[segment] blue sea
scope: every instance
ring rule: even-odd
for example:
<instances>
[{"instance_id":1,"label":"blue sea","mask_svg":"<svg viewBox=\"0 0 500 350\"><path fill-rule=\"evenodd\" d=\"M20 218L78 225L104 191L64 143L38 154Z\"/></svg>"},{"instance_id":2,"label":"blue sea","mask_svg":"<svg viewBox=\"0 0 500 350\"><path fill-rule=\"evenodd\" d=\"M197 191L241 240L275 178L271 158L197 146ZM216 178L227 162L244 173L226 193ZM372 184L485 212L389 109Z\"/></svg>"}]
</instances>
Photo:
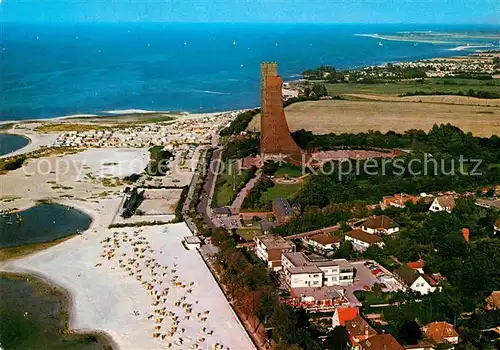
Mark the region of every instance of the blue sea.
<instances>
[{"instance_id":1,"label":"blue sea","mask_svg":"<svg viewBox=\"0 0 500 350\"><path fill-rule=\"evenodd\" d=\"M51 117L87 113L101 114L110 110L136 109L158 111L208 112L253 107L259 105L259 64L263 61L276 61L281 75L286 80L298 78L301 71L321 65L332 65L339 69L367 66L390 62L456 55L458 51L448 51L458 44L428 44L385 40L379 46L380 39L354 35L362 33L390 34L402 31L428 31L498 30L498 26L447 26L328 24L167 24L163 23L133 24L24 24L4 23L1 27L0 41L1 73L0 96L1 108L0 121Z\"/></svg>"}]
</instances>

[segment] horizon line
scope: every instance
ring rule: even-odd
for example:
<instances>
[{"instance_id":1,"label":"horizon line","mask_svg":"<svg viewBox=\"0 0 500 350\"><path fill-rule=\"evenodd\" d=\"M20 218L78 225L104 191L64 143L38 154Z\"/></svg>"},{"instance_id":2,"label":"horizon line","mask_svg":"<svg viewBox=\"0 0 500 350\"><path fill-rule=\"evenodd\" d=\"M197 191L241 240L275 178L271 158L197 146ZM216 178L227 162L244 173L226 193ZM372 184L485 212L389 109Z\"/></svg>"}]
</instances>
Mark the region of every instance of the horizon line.
<instances>
[{"instance_id":1,"label":"horizon line","mask_svg":"<svg viewBox=\"0 0 500 350\"><path fill-rule=\"evenodd\" d=\"M274 24L278 25L291 24L324 25L436 25L459 26L491 26L500 27L500 23L488 23L468 22L470 23L431 22L424 23L420 22L306 22L300 21L296 22L282 21L149 21L145 20L133 21L105 21L97 20L93 21L75 20L59 20L55 21L37 20L22 21L20 20L12 20L8 21L3 21L2 24L70 24L74 23L83 24L224 24L228 25L243 24Z\"/></svg>"}]
</instances>

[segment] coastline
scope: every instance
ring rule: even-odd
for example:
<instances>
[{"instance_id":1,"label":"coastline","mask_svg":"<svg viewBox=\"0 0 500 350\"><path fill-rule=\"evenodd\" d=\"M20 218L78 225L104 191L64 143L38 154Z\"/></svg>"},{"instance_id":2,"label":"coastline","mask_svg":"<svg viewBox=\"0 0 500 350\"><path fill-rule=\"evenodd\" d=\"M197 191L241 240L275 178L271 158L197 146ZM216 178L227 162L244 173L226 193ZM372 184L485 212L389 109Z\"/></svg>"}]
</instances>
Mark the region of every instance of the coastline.
<instances>
[{"instance_id":1,"label":"coastline","mask_svg":"<svg viewBox=\"0 0 500 350\"><path fill-rule=\"evenodd\" d=\"M0 264L0 278L12 280L27 279L25 280L33 279L37 280L37 284L43 284L49 289L49 293L56 296L61 303L61 308L59 316L59 320L61 324L59 331L64 338L73 335L95 337L104 349L111 349L115 350L120 349L118 345L108 333L102 330L80 329L75 329L71 327L71 320L75 317L73 304L74 302L72 294L64 288L50 279L50 277L30 271L24 271L16 269L6 269Z\"/></svg>"}]
</instances>

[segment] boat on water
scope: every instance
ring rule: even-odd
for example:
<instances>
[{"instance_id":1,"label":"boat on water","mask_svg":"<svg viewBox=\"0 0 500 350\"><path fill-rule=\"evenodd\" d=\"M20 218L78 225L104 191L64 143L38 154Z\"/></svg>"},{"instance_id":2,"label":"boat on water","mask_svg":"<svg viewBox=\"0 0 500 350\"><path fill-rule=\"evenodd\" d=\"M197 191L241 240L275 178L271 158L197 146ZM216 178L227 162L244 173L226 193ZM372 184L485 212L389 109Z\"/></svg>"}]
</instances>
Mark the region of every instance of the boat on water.
<instances>
[{"instance_id":1,"label":"boat on water","mask_svg":"<svg viewBox=\"0 0 500 350\"><path fill-rule=\"evenodd\" d=\"M383 44L384 43L380 42L379 41L378 46L383 46Z\"/></svg>"}]
</instances>

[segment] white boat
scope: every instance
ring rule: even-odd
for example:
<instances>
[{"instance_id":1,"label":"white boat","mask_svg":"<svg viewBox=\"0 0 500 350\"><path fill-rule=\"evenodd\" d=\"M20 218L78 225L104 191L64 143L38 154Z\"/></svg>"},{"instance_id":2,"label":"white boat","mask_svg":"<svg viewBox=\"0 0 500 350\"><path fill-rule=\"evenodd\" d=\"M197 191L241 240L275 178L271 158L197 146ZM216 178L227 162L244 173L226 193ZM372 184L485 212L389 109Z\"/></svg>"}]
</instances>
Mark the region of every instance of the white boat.
<instances>
[{"instance_id":1,"label":"white boat","mask_svg":"<svg viewBox=\"0 0 500 350\"><path fill-rule=\"evenodd\" d=\"M383 46L382 42L380 42L379 41L378 46Z\"/></svg>"}]
</instances>

